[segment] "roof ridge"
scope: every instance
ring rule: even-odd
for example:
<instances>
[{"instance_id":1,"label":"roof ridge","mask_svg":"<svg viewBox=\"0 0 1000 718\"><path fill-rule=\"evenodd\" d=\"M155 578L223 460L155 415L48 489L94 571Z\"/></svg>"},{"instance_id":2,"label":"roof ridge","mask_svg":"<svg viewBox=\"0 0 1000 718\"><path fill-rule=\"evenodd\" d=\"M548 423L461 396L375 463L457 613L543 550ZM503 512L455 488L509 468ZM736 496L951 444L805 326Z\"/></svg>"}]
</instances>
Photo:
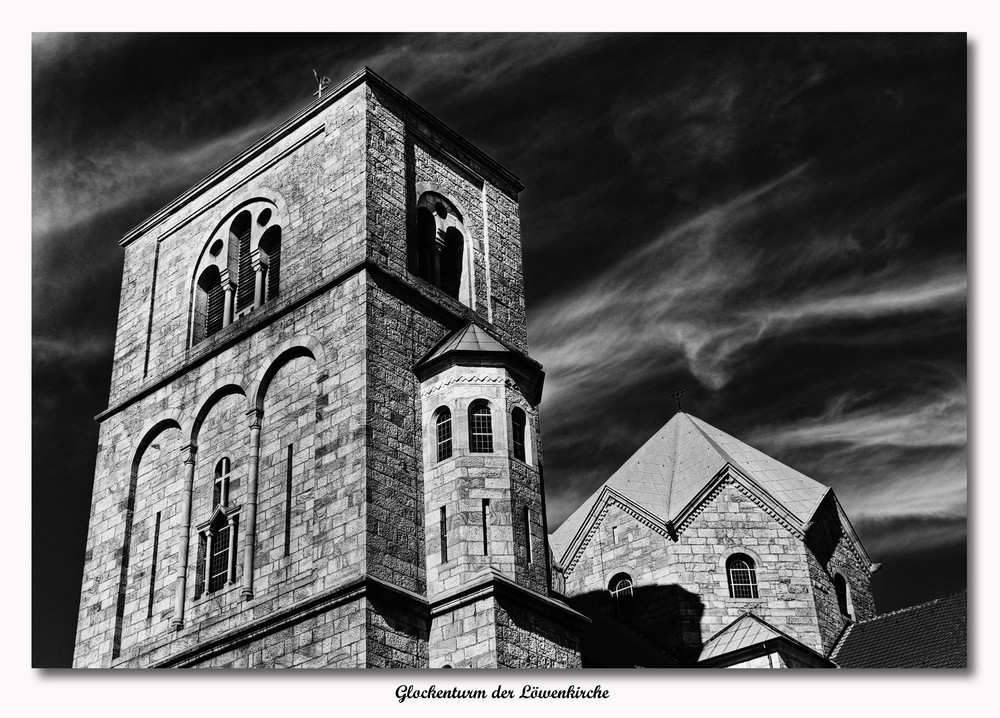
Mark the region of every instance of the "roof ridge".
<instances>
[{"instance_id":1,"label":"roof ridge","mask_svg":"<svg viewBox=\"0 0 1000 718\"><path fill-rule=\"evenodd\" d=\"M935 598L922 603L877 615L869 619L853 622L853 626L867 624L886 618L906 613L933 605L950 599L957 598L964 595L967 596L968 590L966 590L956 592Z\"/></svg>"},{"instance_id":2,"label":"roof ridge","mask_svg":"<svg viewBox=\"0 0 1000 718\"><path fill-rule=\"evenodd\" d=\"M672 514L672 500L674 484L673 475L673 471L677 464L677 450L679 439L679 428L673 432L673 440L671 450L671 456L670 479L668 488L668 492L666 504L666 515L668 519ZM681 415L688 416L678 409L676 416ZM692 420L688 417L689 422ZM673 420L673 417L668 424Z\"/></svg>"}]
</instances>

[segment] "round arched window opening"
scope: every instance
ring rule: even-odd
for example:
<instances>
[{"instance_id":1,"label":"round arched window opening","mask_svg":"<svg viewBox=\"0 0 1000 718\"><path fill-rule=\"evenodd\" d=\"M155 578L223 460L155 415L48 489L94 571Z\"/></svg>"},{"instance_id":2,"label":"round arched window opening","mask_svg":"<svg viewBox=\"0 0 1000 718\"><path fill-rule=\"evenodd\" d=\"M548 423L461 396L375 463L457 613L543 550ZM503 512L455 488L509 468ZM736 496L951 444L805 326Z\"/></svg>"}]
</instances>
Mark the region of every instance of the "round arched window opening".
<instances>
[{"instance_id":1,"label":"round arched window opening","mask_svg":"<svg viewBox=\"0 0 1000 718\"><path fill-rule=\"evenodd\" d=\"M618 619L630 617L633 613L633 581L630 575L626 573L619 573L614 576L609 583L609 591Z\"/></svg>"},{"instance_id":2,"label":"round arched window opening","mask_svg":"<svg viewBox=\"0 0 1000 718\"><path fill-rule=\"evenodd\" d=\"M752 558L744 554L734 554L727 559L726 568L730 598L759 598L756 574L756 567Z\"/></svg>"}]
</instances>

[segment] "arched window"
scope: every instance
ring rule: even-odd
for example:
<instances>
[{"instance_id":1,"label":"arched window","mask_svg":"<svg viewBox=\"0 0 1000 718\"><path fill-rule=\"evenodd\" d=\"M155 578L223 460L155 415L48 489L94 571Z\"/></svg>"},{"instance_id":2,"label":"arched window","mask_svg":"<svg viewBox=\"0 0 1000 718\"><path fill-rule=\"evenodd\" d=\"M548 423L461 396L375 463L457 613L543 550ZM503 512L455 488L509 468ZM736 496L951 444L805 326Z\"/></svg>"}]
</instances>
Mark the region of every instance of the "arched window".
<instances>
[{"instance_id":1,"label":"arched window","mask_svg":"<svg viewBox=\"0 0 1000 718\"><path fill-rule=\"evenodd\" d=\"M850 620L853 620L853 614L850 597L850 591L849 586L844 576L838 573L834 575L833 582L838 603L838 607L841 615Z\"/></svg>"},{"instance_id":2,"label":"arched window","mask_svg":"<svg viewBox=\"0 0 1000 718\"><path fill-rule=\"evenodd\" d=\"M194 311L195 341L199 341L223 328L224 308L224 291L219 271L216 266L210 265L202 272L197 282Z\"/></svg>"},{"instance_id":3,"label":"arched window","mask_svg":"<svg viewBox=\"0 0 1000 718\"><path fill-rule=\"evenodd\" d=\"M236 304L236 313L254 305L255 289L254 272L251 255L251 237L252 219L250 211L241 211L230 225L230 240L238 249L238 270Z\"/></svg>"},{"instance_id":4,"label":"arched window","mask_svg":"<svg viewBox=\"0 0 1000 718\"><path fill-rule=\"evenodd\" d=\"M451 413L448 408L443 408L438 411L436 421L436 431L437 461L442 461L452 456L452 428Z\"/></svg>"},{"instance_id":5,"label":"arched window","mask_svg":"<svg viewBox=\"0 0 1000 718\"><path fill-rule=\"evenodd\" d=\"M609 583L609 590L618 618L625 618L631 616L633 611L633 582L631 577L626 573L619 573L614 576Z\"/></svg>"},{"instance_id":6,"label":"arched window","mask_svg":"<svg viewBox=\"0 0 1000 718\"><path fill-rule=\"evenodd\" d=\"M210 237L195 274L191 335L192 345L196 344L278 296L280 280L282 229L277 220L275 204L267 200L259 199L246 204L230 219L225 220Z\"/></svg>"},{"instance_id":7,"label":"arched window","mask_svg":"<svg viewBox=\"0 0 1000 718\"><path fill-rule=\"evenodd\" d=\"M754 560L745 554L733 554L727 561L726 568L728 578L730 598L759 598Z\"/></svg>"},{"instance_id":8,"label":"arched window","mask_svg":"<svg viewBox=\"0 0 1000 718\"><path fill-rule=\"evenodd\" d=\"M513 448L514 458L524 461L526 460L525 443L526 415L522 409L515 407L512 411L511 420L512 418Z\"/></svg>"},{"instance_id":9,"label":"arched window","mask_svg":"<svg viewBox=\"0 0 1000 718\"><path fill-rule=\"evenodd\" d=\"M416 211L417 224L415 242L411 242L410 255L410 269L420 277L471 307L471 284L465 272L466 252L466 231L461 214L450 200L435 192L424 192L418 200Z\"/></svg>"},{"instance_id":10,"label":"arched window","mask_svg":"<svg viewBox=\"0 0 1000 718\"><path fill-rule=\"evenodd\" d=\"M491 414L488 404L483 403L475 403L470 407L469 420L469 435L470 453L491 453L493 449L493 440Z\"/></svg>"},{"instance_id":11,"label":"arched window","mask_svg":"<svg viewBox=\"0 0 1000 718\"><path fill-rule=\"evenodd\" d=\"M274 225L264 233L259 243L260 253L260 261L263 267L262 280L264 285L260 291L264 301L271 301L279 295L280 272L281 228Z\"/></svg>"},{"instance_id":12,"label":"arched window","mask_svg":"<svg viewBox=\"0 0 1000 718\"><path fill-rule=\"evenodd\" d=\"M215 470L215 478L213 492L213 507L227 504L229 495L229 487L231 468L231 462L229 458L222 458L217 464Z\"/></svg>"}]
</instances>

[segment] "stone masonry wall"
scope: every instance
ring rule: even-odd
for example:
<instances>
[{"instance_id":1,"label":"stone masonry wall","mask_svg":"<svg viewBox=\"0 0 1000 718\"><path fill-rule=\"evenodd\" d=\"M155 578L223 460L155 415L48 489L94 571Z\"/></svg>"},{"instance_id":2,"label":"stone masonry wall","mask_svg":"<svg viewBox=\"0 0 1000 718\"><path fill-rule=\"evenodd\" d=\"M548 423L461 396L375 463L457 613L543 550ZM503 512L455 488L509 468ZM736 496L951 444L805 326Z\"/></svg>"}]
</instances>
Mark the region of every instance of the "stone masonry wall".
<instances>
[{"instance_id":1,"label":"stone masonry wall","mask_svg":"<svg viewBox=\"0 0 1000 718\"><path fill-rule=\"evenodd\" d=\"M813 526L807 535L808 561L817 617L822 638L822 653L827 654L840 636L849 621L841 614L832 578L838 573L844 576L849 586L850 604L854 612L854 620L859 621L873 618L876 612L871 587L870 574L853 547L853 543L843 527L831 493L824 501L814 518Z\"/></svg>"},{"instance_id":2,"label":"stone masonry wall","mask_svg":"<svg viewBox=\"0 0 1000 718\"><path fill-rule=\"evenodd\" d=\"M706 640L748 610L816 650L821 644L813 600L806 551L803 543L750 500L735 484L727 484L680 535L676 544L614 504L605 514L589 544L567 578L567 595L589 599L609 612L614 610L607 592L610 579L620 571L630 574L634 583L634 618L630 620L681 660L695 658ZM759 599L730 598L725 570L726 557L737 552L750 554L756 562Z\"/></svg>"},{"instance_id":3,"label":"stone masonry wall","mask_svg":"<svg viewBox=\"0 0 1000 718\"><path fill-rule=\"evenodd\" d=\"M197 664L198 668L361 668L367 665L367 646L365 626L367 603L364 598L308 618L279 631L212 657Z\"/></svg>"},{"instance_id":4,"label":"stone masonry wall","mask_svg":"<svg viewBox=\"0 0 1000 718\"><path fill-rule=\"evenodd\" d=\"M136 501L132 549L139 567L127 582L127 601L135 603L148 588L148 530L156 511L162 511L154 620L135 635L149 639L123 641L122 661L130 665L142 664L187 647L361 575L365 569L364 539L365 391L364 381L365 325L363 276L355 275L342 284L213 357L193 370L104 420L101 429L75 661L78 666L110 666L115 627L131 463L138 458L141 472L136 490L138 499L146 493L140 445L157 421L178 422L180 429L163 428L150 441L164 448L163 431L179 432L184 439L171 439L171 447L189 442L197 414L204 413L196 458L185 626L179 633L169 631L177 556L176 524L182 491L155 491L156 502ZM239 601L245 523L238 535L237 584L214 595L194 600L197 542L196 527L209 518L215 463L227 451L233 459L232 503L245 505L249 401L264 370L288 357L283 350L306 346L317 359L298 358L279 368L264 398L261 439L259 537L254 599L247 604ZM283 511L274 493L281 494L281 448L288 440L300 447L293 457L294 556L283 556ZM184 474L181 451L175 452L171 486L178 487ZM290 389L292 375L312 375L304 388ZM209 396L228 385L233 393L209 403Z\"/></svg>"},{"instance_id":5,"label":"stone masonry wall","mask_svg":"<svg viewBox=\"0 0 1000 718\"><path fill-rule=\"evenodd\" d=\"M454 668L497 668L496 614L495 599L491 596L484 599L460 606L446 613L433 617L429 636L429 667L438 668L448 665Z\"/></svg>"},{"instance_id":6,"label":"stone masonry wall","mask_svg":"<svg viewBox=\"0 0 1000 718\"><path fill-rule=\"evenodd\" d=\"M582 664L578 637L576 632L516 603L507 601L496 601L496 638L498 667L518 669L557 668L580 668Z\"/></svg>"},{"instance_id":7,"label":"stone masonry wall","mask_svg":"<svg viewBox=\"0 0 1000 718\"><path fill-rule=\"evenodd\" d=\"M188 346L195 266L214 231L246 201L260 197L275 201L281 230L281 284L278 301L269 301L251 315L269 314L364 258L365 88L358 87L183 206L127 246L110 403L114 405L143 384L154 380L204 354L251 322L247 316L195 346Z\"/></svg>"},{"instance_id":8,"label":"stone masonry wall","mask_svg":"<svg viewBox=\"0 0 1000 718\"><path fill-rule=\"evenodd\" d=\"M368 228L369 238L368 257L431 300L470 320L476 315L487 320L492 316L495 331L506 342L523 351L527 350L520 243L520 225L517 207L517 189L442 137L415 114L395 103L374 88L368 94ZM436 191L450 198L462 214L473 256L475 307L467 307L413 274L407 246L416 229L415 207L418 191ZM491 313L493 302L499 302L501 312Z\"/></svg>"}]
</instances>

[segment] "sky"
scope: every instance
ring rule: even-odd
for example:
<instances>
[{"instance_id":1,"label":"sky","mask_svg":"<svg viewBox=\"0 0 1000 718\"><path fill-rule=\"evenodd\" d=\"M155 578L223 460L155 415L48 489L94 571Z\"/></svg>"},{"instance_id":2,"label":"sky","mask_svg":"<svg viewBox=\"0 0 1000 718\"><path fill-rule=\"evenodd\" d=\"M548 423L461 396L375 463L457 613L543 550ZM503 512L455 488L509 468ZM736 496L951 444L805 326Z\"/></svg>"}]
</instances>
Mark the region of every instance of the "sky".
<instances>
[{"instance_id":1,"label":"sky","mask_svg":"<svg viewBox=\"0 0 1000 718\"><path fill-rule=\"evenodd\" d=\"M967 470L967 48L965 35L432 35L62 35L33 35L31 50L32 174L31 310L32 314L33 666L66 666L71 661L97 443L96 416L107 404L123 255L120 236L312 100L314 68L337 83L365 64L518 175L530 353L547 371L540 417L550 532L675 413L672 390L684 387L683 409L834 488L872 558L884 566L872 579L879 611L891 610L966 588Z\"/></svg>"}]
</instances>

